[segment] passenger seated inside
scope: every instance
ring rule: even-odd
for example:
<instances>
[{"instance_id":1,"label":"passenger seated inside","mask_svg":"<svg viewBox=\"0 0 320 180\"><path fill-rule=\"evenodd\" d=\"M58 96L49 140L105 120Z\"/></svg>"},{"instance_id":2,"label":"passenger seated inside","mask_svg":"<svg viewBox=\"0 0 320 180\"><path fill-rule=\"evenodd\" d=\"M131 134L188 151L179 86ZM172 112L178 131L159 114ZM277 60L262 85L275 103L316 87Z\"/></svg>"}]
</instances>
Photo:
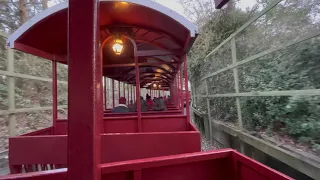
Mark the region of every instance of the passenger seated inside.
<instances>
[{"instance_id":1,"label":"passenger seated inside","mask_svg":"<svg viewBox=\"0 0 320 180\"><path fill-rule=\"evenodd\" d=\"M141 112L147 112L148 110L148 106L146 102L143 98L142 96L140 97L141 103ZM134 105L134 109L136 113L137 111L137 101Z\"/></svg>"},{"instance_id":2,"label":"passenger seated inside","mask_svg":"<svg viewBox=\"0 0 320 180\"><path fill-rule=\"evenodd\" d=\"M166 106L164 102L163 98L157 98L156 97L155 102L152 108L153 111L163 111L167 110Z\"/></svg>"},{"instance_id":3,"label":"passenger seated inside","mask_svg":"<svg viewBox=\"0 0 320 180\"><path fill-rule=\"evenodd\" d=\"M152 110L153 105L154 103L152 99L150 98L152 97L147 94L147 102L146 102L148 106L148 110Z\"/></svg>"},{"instance_id":4,"label":"passenger seated inside","mask_svg":"<svg viewBox=\"0 0 320 180\"><path fill-rule=\"evenodd\" d=\"M129 109L126 104L126 98L124 97L120 97L119 101L119 105L117 105L117 106L113 108L112 113L125 113L130 112Z\"/></svg>"},{"instance_id":5,"label":"passenger seated inside","mask_svg":"<svg viewBox=\"0 0 320 180\"><path fill-rule=\"evenodd\" d=\"M134 112L135 111L134 106L135 108L133 101L134 100L130 100L130 104L129 102L128 107L130 112Z\"/></svg>"}]
</instances>

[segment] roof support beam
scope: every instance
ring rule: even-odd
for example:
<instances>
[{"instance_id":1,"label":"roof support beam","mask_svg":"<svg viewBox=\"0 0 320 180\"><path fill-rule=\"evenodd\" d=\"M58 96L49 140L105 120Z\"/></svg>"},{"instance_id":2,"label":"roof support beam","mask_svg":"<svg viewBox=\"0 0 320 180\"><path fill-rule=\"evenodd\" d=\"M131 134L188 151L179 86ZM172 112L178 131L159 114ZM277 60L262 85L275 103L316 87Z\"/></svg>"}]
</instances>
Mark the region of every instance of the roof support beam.
<instances>
[{"instance_id":1,"label":"roof support beam","mask_svg":"<svg viewBox=\"0 0 320 180\"><path fill-rule=\"evenodd\" d=\"M216 9L220 9L226 4L230 1L228 0L215 0L215 7Z\"/></svg>"},{"instance_id":2,"label":"roof support beam","mask_svg":"<svg viewBox=\"0 0 320 180\"><path fill-rule=\"evenodd\" d=\"M181 51L175 51L177 50L172 51L162 50L145 50L141 51L137 51L137 56L141 57L152 56L159 56L174 55L180 55L182 54Z\"/></svg>"},{"instance_id":3,"label":"roof support beam","mask_svg":"<svg viewBox=\"0 0 320 180\"><path fill-rule=\"evenodd\" d=\"M166 65L177 64L174 62L160 62L162 63L156 62L158 63L138 63L139 66L144 66L142 67L150 66L154 67L155 66L160 66L165 64ZM105 65L102 67L107 68L123 67L133 67L136 65L133 63L128 63L126 64L113 64Z\"/></svg>"}]
</instances>

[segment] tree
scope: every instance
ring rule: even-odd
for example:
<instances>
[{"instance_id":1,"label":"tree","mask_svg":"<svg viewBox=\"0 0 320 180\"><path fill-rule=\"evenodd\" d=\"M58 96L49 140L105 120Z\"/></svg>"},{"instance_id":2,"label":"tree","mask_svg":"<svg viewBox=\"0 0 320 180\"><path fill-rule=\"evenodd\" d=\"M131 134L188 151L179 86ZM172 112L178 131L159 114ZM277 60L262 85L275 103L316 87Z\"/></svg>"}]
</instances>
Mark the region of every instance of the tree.
<instances>
[{"instance_id":1,"label":"tree","mask_svg":"<svg viewBox=\"0 0 320 180\"><path fill-rule=\"evenodd\" d=\"M244 65L239 66L240 92L261 91L315 89L320 89L320 68L319 63L320 41L317 37L263 57ZM320 147L319 132L320 120L320 100L318 96L295 96L291 97L241 97L241 107L245 128L250 131L266 131L271 135L280 132L290 136L295 140L310 143L315 150ZM266 50L305 36L309 33L320 31L319 17L320 9L320 2L316 0L284 0L259 19L236 36L237 57L239 61ZM231 64L231 55L230 44L221 47L218 51L207 58L205 56L240 27L262 7L266 7L272 0L259 0L257 5L253 9L244 11L236 7L227 9L207 15L208 21L201 26L200 34L189 54L189 65L190 77L193 82L199 82L199 79L208 74L214 72ZM232 121L235 113L235 100L231 98L216 98L211 101L211 117L217 120ZM234 83L232 71L228 71L213 77L209 80L210 94L234 93ZM198 90L197 94L205 94L204 84L196 85ZM201 101L196 106L206 110L206 101Z\"/></svg>"}]
</instances>

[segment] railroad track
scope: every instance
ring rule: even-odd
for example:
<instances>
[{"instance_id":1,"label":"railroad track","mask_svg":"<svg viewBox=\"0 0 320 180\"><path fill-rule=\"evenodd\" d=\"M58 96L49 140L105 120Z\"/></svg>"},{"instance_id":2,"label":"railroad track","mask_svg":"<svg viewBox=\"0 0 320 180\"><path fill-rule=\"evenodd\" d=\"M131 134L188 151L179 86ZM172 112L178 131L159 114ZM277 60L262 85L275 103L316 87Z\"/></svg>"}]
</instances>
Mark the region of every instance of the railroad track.
<instances>
[{"instance_id":1,"label":"railroad track","mask_svg":"<svg viewBox=\"0 0 320 180\"><path fill-rule=\"evenodd\" d=\"M10 173L8 161L8 150L0 152L0 176L3 175L9 174Z\"/></svg>"}]
</instances>

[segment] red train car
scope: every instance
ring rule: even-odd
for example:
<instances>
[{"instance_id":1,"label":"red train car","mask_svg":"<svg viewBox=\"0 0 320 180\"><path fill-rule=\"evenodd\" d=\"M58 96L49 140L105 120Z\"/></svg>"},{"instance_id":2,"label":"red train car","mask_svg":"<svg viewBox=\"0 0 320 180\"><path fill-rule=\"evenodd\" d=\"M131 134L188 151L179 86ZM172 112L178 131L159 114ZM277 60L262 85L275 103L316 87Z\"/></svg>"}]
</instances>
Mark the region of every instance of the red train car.
<instances>
[{"instance_id":1,"label":"red train car","mask_svg":"<svg viewBox=\"0 0 320 180\"><path fill-rule=\"evenodd\" d=\"M197 36L197 27L183 17L169 9L154 2L143 0L69 0L69 3L62 3L38 14L22 26L8 39L9 47L51 60L53 65L53 127L9 139L9 160L11 175L3 176L0 179L15 179L38 180L46 179L93 180L107 179L112 180L161 180L168 179L175 180L240 179L250 179L263 180L267 179L282 180L292 179L230 149L205 152L201 152L200 132L190 122L190 104L186 104L186 116L181 105L182 74L184 70L185 89L188 93L187 54ZM113 102L113 110L104 109L103 100L107 101L112 99L103 98L106 91L102 81L103 77L108 77L135 87L135 93L131 93L131 99L136 101L135 107L132 112L112 112L116 108ZM154 110L145 112L144 107L144 100L140 98L140 89L148 84L153 84L169 91L172 98L165 111ZM68 120L57 120L57 62L67 64L69 68L68 90L69 94L68 111ZM121 109L125 109L126 103L121 102ZM185 99L190 99L187 92Z\"/></svg>"}]
</instances>

